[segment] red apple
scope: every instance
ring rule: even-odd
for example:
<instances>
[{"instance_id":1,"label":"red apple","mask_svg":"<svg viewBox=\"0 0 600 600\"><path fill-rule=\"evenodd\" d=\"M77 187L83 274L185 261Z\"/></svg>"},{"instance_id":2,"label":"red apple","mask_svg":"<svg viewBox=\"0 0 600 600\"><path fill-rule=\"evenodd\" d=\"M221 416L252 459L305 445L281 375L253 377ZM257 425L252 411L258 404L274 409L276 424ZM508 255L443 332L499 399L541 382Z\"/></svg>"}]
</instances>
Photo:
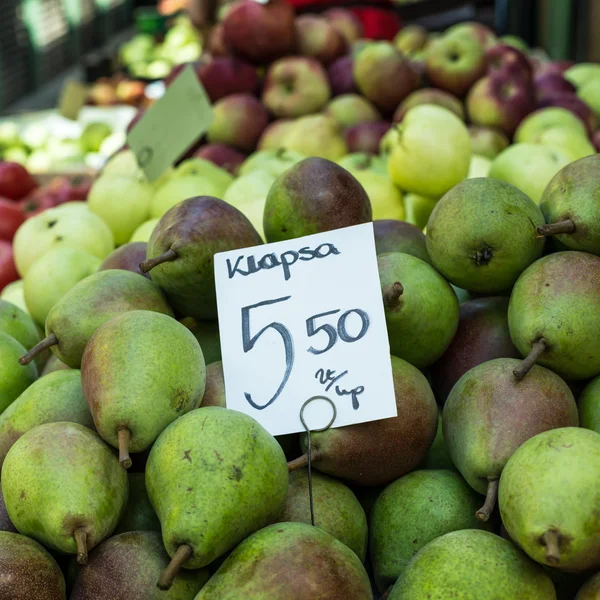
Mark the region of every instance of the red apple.
<instances>
[{"instance_id":1,"label":"red apple","mask_svg":"<svg viewBox=\"0 0 600 600\"><path fill-rule=\"evenodd\" d=\"M364 35L363 27L361 22L356 15L347 9L341 8L331 8L322 14L330 21L333 26L344 38L349 45Z\"/></svg>"},{"instance_id":2,"label":"red apple","mask_svg":"<svg viewBox=\"0 0 600 600\"><path fill-rule=\"evenodd\" d=\"M28 219L38 215L48 209L57 206L57 199L55 193L45 188L39 188L27 197L19 201L19 207L25 219Z\"/></svg>"},{"instance_id":3,"label":"red apple","mask_svg":"<svg viewBox=\"0 0 600 600\"><path fill-rule=\"evenodd\" d=\"M381 139L391 127L391 123L384 121L378 122L362 123L349 128L344 132L345 139L349 153L362 152L373 154L378 154Z\"/></svg>"},{"instance_id":4,"label":"red apple","mask_svg":"<svg viewBox=\"0 0 600 600\"><path fill-rule=\"evenodd\" d=\"M194 153L194 157L198 157L212 162L218 166L228 171L233 175L236 175L238 168L247 157L245 154L226 144L218 143L209 143L201 147Z\"/></svg>"},{"instance_id":5,"label":"red apple","mask_svg":"<svg viewBox=\"0 0 600 600\"><path fill-rule=\"evenodd\" d=\"M295 20L297 50L301 55L317 59L326 66L338 58L344 55L347 49L347 43L342 34L337 31L329 21L322 16L309 14L300 16Z\"/></svg>"},{"instance_id":6,"label":"red apple","mask_svg":"<svg viewBox=\"0 0 600 600\"><path fill-rule=\"evenodd\" d=\"M53 193L56 199L56 204L59 205L67 202L78 201L86 201L93 182L92 176L84 175L75 175L71 177L58 177L54 179L49 186Z\"/></svg>"},{"instance_id":7,"label":"red apple","mask_svg":"<svg viewBox=\"0 0 600 600\"><path fill-rule=\"evenodd\" d=\"M542 101L547 98L566 93L575 93L576 89L574 85L558 73L548 72L536 75L534 80L538 101Z\"/></svg>"},{"instance_id":8,"label":"red apple","mask_svg":"<svg viewBox=\"0 0 600 600\"><path fill-rule=\"evenodd\" d=\"M333 96L356 92L357 88L354 80L353 69L353 60L352 55L346 55L335 60L328 68L328 75Z\"/></svg>"},{"instance_id":9,"label":"red apple","mask_svg":"<svg viewBox=\"0 0 600 600\"><path fill-rule=\"evenodd\" d=\"M590 136L594 132L597 126L597 119L590 107L584 102L578 98L575 94L564 93L545 98L538 104L540 108L551 106L561 107L571 111L579 117L584 122Z\"/></svg>"},{"instance_id":10,"label":"red apple","mask_svg":"<svg viewBox=\"0 0 600 600\"><path fill-rule=\"evenodd\" d=\"M198 68L198 75L212 103L226 96L239 93L256 94L259 84L259 78L256 70L252 65L232 57L220 57L201 64Z\"/></svg>"},{"instance_id":11,"label":"red apple","mask_svg":"<svg viewBox=\"0 0 600 600\"><path fill-rule=\"evenodd\" d=\"M11 242L16 231L25 220L25 218L19 204L5 198L0 198L0 239Z\"/></svg>"},{"instance_id":12,"label":"red apple","mask_svg":"<svg viewBox=\"0 0 600 600\"><path fill-rule=\"evenodd\" d=\"M18 200L26 196L38 186L35 180L23 166L17 163L11 162L0 161L0 196L12 200Z\"/></svg>"},{"instance_id":13,"label":"red apple","mask_svg":"<svg viewBox=\"0 0 600 600\"><path fill-rule=\"evenodd\" d=\"M19 278L14 261L13 255L13 251L11 243L6 241L0 240L0 292L10 283L19 279Z\"/></svg>"},{"instance_id":14,"label":"red apple","mask_svg":"<svg viewBox=\"0 0 600 600\"><path fill-rule=\"evenodd\" d=\"M527 81L531 81L532 75L532 69L528 59L521 51L512 46L500 44L489 49L486 54L488 71L488 74L499 72L505 77L509 77L514 79L521 78Z\"/></svg>"},{"instance_id":15,"label":"red apple","mask_svg":"<svg viewBox=\"0 0 600 600\"><path fill-rule=\"evenodd\" d=\"M575 64L573 61L566 60L552 61L539 61L529 56L529 61L532 66L535 76L549 73L553 73L561 75L567 70Z\"/></svg>"},{"instance_id":16,"label":"red apple","mask_svg":"<svg viewBox=\"0 0 600 600\"><path fill-rule=\"evenodd\" d=\"M242 0L229 11L223 22L225 43L235 55L254 64L262 65L267 64L292 52L295 44L294 8L284 0L270 0L266 5L250 0Z\"/></svg>"},{"instance_id":17,"label":"red apple","mask_svg":"<svg viewBox=\"0 0 600 600\"><path fill-rule=\"evenodd\" d=\"M433 88L426 88L415 91L405 98L395 111L393 117L393 122L397 123L401 121L407 111L415 106L423 104L434 104L445 107L455 113L461 120L465 121L465 113L463 103L455 96L442 90Z\"/></svg>"}]
</instances>

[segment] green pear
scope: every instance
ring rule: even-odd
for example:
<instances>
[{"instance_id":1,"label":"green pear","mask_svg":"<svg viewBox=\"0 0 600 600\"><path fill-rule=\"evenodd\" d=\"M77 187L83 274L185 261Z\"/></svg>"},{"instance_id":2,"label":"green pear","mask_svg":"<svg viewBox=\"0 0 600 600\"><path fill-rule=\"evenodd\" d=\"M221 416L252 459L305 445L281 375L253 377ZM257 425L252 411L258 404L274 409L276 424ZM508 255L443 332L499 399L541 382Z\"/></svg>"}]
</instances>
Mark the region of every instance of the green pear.
<instances>
[{"instance_id":1,"label":"green pear","mask_svg":"<svg viewBox=\"0 0 600 600\"><path fill-rule=\"evenodd\" d=\"M130 243L137 242L147 242L150 238L160 219L154 218L146 221L136 228L129 240Z\"/></svg>"},{"instance_id":2,"label":"green pear","mask_svg":"<svg viewBox=\"0 0 600 600\"><path fill-rule=\"evenodd\" d=\"M579 399L579 405L580 425L585 428L593 430L600 434L600 376L592 380L584 389Z\"/></svg>"},{"instance_id":3,"label":"green pear","mask_svg":"<svg viewBox=\"0 0 600 600\"><path fill-rule=\"evenodd\" d=\"M0 299L7 301L21 309L21 310L27 314L29 313L24 297L24 281L21 279L8 284L0 293Z\"/></svg>"},{"instance_id":4,"label":"green pear","mask_svg":"<svg viewBox=\"0 0 600 600\"><path fill-rule=\"evenodd\" d=\"M9 516L20 532L39 541L46 547L68 554L77 554L79 564L85 564L88 552L114 531L126 503L128 490L127 475L112 452L94 432L77 423L58 422L39 425L26 433L10 448L2 468L2 488Z\"/></svg>"},{"instance_id":5,"label":"green pear","mask_svg":"<svg viewBox=\"0 0 600 600\"><path fill-rule=\"evenodd\" d=\"M156 585L156 581L169 562L169 558L165 551L161 541L160 533L153 531L132 531L117 535L105 541L91 553L88 564L80 568L70 596L70 600L193 600L210 576L206 569L182 572L176 577L170 590L166 592L159 590Z\"/></svg>"},{"instance_id":6,"label":"green pear","mask_svg":"<svg viewBox=\"0 0 600 600\"><path fill-rule=\"evenodd\" d=\"M459 321L459 306L456 296L447 281L430 265L411 255L397 252L378 256L378 266L391 351L393 355L403 359L420 368L424 368L432 364L441 357L450 343L457 329Z\"/></svg>"},{"instance_id":7,"label":"green pear","mask_svg":"<svg viewBox=\"0 0 600 600\"><path fill-rule=\"evenodd\" d=\"M404 195L405 219L408 223L413 224L421 230L425 229L429 218L439 199L412 193L408 193Z\"/></svg>"},{"instance_id":8,"label":"green pear","mask_svg":"<svg viewBox=\"0 0 600 600\"><path fill-rule=\"evenodd\" d=\"M150 210L152 218L160 218L172 208L186 199L201 196L213 196L221 199L229 186L233 181L233 177L225 170L206 160L198 158L193 158L184 161L179 165L172 176L160 187L156 191L153 197Z\"/></svg>"},{"instance_id":9,"label":"green pear","mask_svg":"<svg viewBox=\"0 0 600 600\"><path fill-rule=\"evenodd\" d=\"M332 599L373 600L373 596L368 576L358 557L346 546L321 529L302 523L280 523L260 530L242 542L228 557L197 596L195 600L236 600L243 598L278 600L303 600L307 598Z\"/></svg>"},{"instance_id":10,"label":"green pear","mask_svg":"<svg viewBox=\"0 0 600 600\"><path fill-rule=\"evenodd\" d=\"M114 269L98 272L80 281L59 300L50 311L46 320L46 338L19 360L23 364L27 364L40 352L49 347L58 358L72 368L79 368L84 349L95 330L101 325L116 316L131 310L149 310L172 316L172 311L159 288L148 279L130 271Z\"/></svg>"},{"instance_id":11,"label":"green pear","mask_svg":"<svg viewBox=\"0 0 600 600\"><path fill-rule=\"evenodd\" d=\"M282 145L287 149L308 157L316 157L335 161L348 153L348 149L339 125L332 117L321 114L314 114L298 118L286 133Z\"/></svg>"},{"instance_id":12,"label":"green pear","mask_svg":"<svg viewBox=\"0 0 600 600\"><path fill-rule=\"evenodd\" d=\"M370 554L377 586L382 593L400 577L415 554L431 541L451 531L466 529L492 528L478 522L474 514L480 503L478 497L458 473L445 470L414 471L400 478L385 488L376 501L370 515L370 534L369 538Z\"/></svg>"},{"instance_id":13,"label":"green pear","mask_svg":"<svg viewBox=\"0 0 600 600\"><path fill-rule=\"evenodd\" d=\"M218 321L197 321L191 318L186 318L179 322L188 328L200 344L204 356L205 364L208 365L215 362L222 361L219 328Z\"/></svg>"},{"instance_id":14,"label":"green pear","mask_svg":"<svg viewBox=\"0 0 600 600\"><path fill-rule=\"evenodd\" d=\"M587 132L584 122L572 112L564 108L558 107L548 107L536 111L532 113L523 120L516 131L514 138L515 143L524 143L531 142L546 130L558 127L562 127L570 129L584 136L587 136Z\"/></svg>"},{"instance_id":15,"label":"green pear","mask_svg":"<svg viewBox=\"0 0 600 600\"><path fill-rule=\"evenodd\" d=\"M365 152L354 152L346 155L337 160L336 163L349 171L356 169L370 169L375 171L380 174L387 175L387 166L383 157L369 154Z\"/></svg>"},{"instance_id":16,"label":"green pear","mask_svg":"<svg viewBox=\"0 0 600 600\"><path fill-rule=\"evenodd\" d=\"M96 272L101 263L100 259L82 250L58 247L51 250L36 260L29 269L24 279L24 294L29 312L38 324L44 326L48 314L55 304L76 284L83 279Z\"/></svg>"},{"instance_id":17,"label":"green pear","mask_svg":"<svg viewBox=\"0 0 600 600\"><path fill-rule=\"evenodd\" d=\"M420 469L429 470L438 470L442 469L447 470L457 470L451 459L443 436L442 415L440 412L438 419L438 428L432 445L419 466Z\"/></svg>"},{"instance_id":18,"label":"green pear","mask_svg":"<svg viewBox=\"0 0 600 600\"><path fill-rule=\"evenodd\" d=\"M95 180L89 192L88 199L88 206L90 211L102 218L112 231L116 246L129 242L134 230L150 218L150 208L154 192L153 186L143 177L138 177L104 174Z\"/></svg>"},{"instance_id":19,"label":"green pear","mask_svg":"<svg viewBox=\"0 0 600 600\"><path fill-rule=\"evenodd\" d=\"M60 568L52 556L40 545L35 541L25 536L14 533L0 531L0 597L9 600L67 600L65 580Z\"/></svg>"},{"instance_id":20,"label":"green pear","mask_svg":"<svg viewBox=\"0 0 600 600\"><path fill-rule=\"evenodd\" d=\"M516 377L523 378L532 364L537 363L553 370L567 380L582 380L600 375L600 257L586 253L573 251L550 254L535 262L520 276L513 289L509 303L508 320L511 339L521 354L528 357L517 370Z\"/></svg>"},{"instance_id":21,"label":"green pear","mask_svg":"<svg viewBox=\"0 0 600 600\"><path fill-rule=\"evenodd\" d=\"M255 171L265 171L271 174L275 178L291 167L305 158L305 156L296 152L282 148L271 150L261 150L254 153L247 158L240 166L238 170L238 177L243 176Z\"/></svg>"},{"instance_id":22,"label":"green pear","mask_svg":"<svg viewBox=\"0 0 600 600\"><path fill-rule=\"evenodd\" d=\"M521 382L516 379L513 372L521 361L510 358L499 358L477 365L462 376L452 389L445 403L443 413L443 427L444 437L451 459L471 487L482 494L486 494L485 504L476 515L482 520L487 520L495 507L499 477L508 459L525 441L541 432L551 429L579 425L577 407L572 393L568 386L558 375L543 367L535 366Z\"/></svg>"},{"instance_id":23,"label":"green pear","mask_svg":"<svg viewBox=\"0 0 600 600\"><path fill-rule=\"evenodd\" d=\"M126 312L101 325L92 336L83 353L81 368L82 388L98 433L108 443L119 450L120 462L126 469L131 466L130 452L140 452L149 448L164 429L177 418L199 406L204 393L205 381L205 364L201 348L194 336L187 328L169 316L154 312L141 310Z\"/></svg>"},{"instance_id":24,"label":"green pear","mask_svg":"<svg viewBox=\"0 0 600 600\"><path fill-rule=\"evenodd\" d=\"M352 491L338 480L313 470L311 474L312 480L312 491L315 526L322 529L353 550L360 560L364 562L366 556L368 535L366 515L361 505ZM309 499L308 469L300 469L289 474L289 487L286 505L278 520L280 522L297 522L311 524L311 517Z\"/></svg>"},{"instance_id":25,"label":"green pear","mask_svg":"<svg viewBox=\"0 0 600 600\"><path fill-rule=\"evenodd\" d=\"M544 223L544 218L539 208L523 193L511 185L490 178L477 178L464 181L453 188L436 205L427 223L427 248L433 264L440 273L458 287L477 292L490 294L509 290L522 272L543 254L544 240L536 237L536 227Z\"/></svg>"},{"instance_id":26,"label":"green pear","mask_svg":"<svg viewBox=\"0 0 600 600\"><path fill-rule=\"evenodd\" d=\"M514 453L505 466L500 480L499 495L499 504L502 520L508 533L530 557L542 564L570 571L581 571L600 567L600 489L598 482L600 475L600 434L583 428L566 427L543 432L528 440Z\"/></svg>"},{"instance_id":27,"label":"green pear","mask_svg":"<svg viewBox=\"0 0 600 600\"><path fill-rule=\"evenodd\" d=\"M69 370L70 367L58 359L58 357L51 353L48 359L45 364L40 376L44 376L57 371L65 370Z\"/></svg>"},{"instance_id":28,"label":"green pear","mask_svg":"<svg viewBox=\"0 0 600 600\"><path fill-rule=\"evenodd\" d=\"M164 291L173 307L184 316L203 320L217 318L216 295L213 256L219 252L260 245L262 240L247 218L238 210L220 199L206 196L187 199L169 210L163 217L150 238L147 248L147 260L139 265L143 273L150 272L152 280Z\"/></svg>"},{"instance_id":29,"label":"green pear","mask_svg":"<svg viewBox=\"0 0 600 600\"><path fill-rule=\"evenodd\" d=\"M26 350L30 350L34 346L40 341L40 335L38 329L29 314L7 300L0 299L0 332L4 333L12 337L20 343Z\"/></svg>"},{"instance_id":30,"label":"green pear","mask_svg":"<svg viewBox=\"0 0 600 600\"><path fill-rule=\"evenodd\" d=\"M596 575L592 576L579 591L574 600L597 600L598 597L600 597L600 573L596 573Z\"/></svg>"},{"instance_id":31,"label":"green pear","mask_svg":"<svg viewBox=\"0 0 600 600\"><path fill-rule=\"evenodd\" d=\"M20 395L0 416L0 469L9 450L20 437L28 431L41 424L65 421L78 423L89 428L94 429L92 417L86 404L81 385L81 376L79 370L61 370L50 374L37 380Z\"/></svg>"},{"instance_id":32,"label":"green pear","mask_svg":"<svg viewBox=\"0 0 600 600\"><path fill-rule=\"evenodd\" d=\"M126 507L122 517L115 531L115 535L121 533L133 531L154 531L161 532L160 522L152 506L147 492L144 473L128 473L129 494ZM156 579L152 582L156 584Z\"/></svg>"},{"instance_id":33,"label":"green pear","mask_svg":"<svg viewBox=\"0 0 600 600\"><path fill-rule=\"evenodd\" d=\"M422 600L426 593L428 600L447 600L451 598L486 600L557 600L553 583L540 566L529 560L510 542L487 531L467 529L448 533L427 544L410 562L388 596L388 600Z\"/></svg>"},{"instance_id":34,"label":"green pear","mask_svg":"<svg viewBox=\"0 0 600 600\"><path fill-rule=\"evenodd\" d=\"M36 380L38 376L38 370L36 364L19 365L19 357L23 355L26 351L23 345L6 333L0 332L0 415L8 408L10 404Z\"/></svg>"},{"instance_id":35,"label":"green pear","mask_svg":"<svg viewBox=\"0 0 600 600\"><path fill-rule=\"evenodd\" d=\"M159 437L152 448L146 467L146 481L149 497L160 519L164 545L172 561L159 581L160 589L168 589L180 568L197 569L207 565L231 549L251 533L275 521L285 504L288 486L288 475L285 456L275 439L252 418L239 412L217 407L208 407L195 410L174 421Z\"/></svg>"}]
</instances>

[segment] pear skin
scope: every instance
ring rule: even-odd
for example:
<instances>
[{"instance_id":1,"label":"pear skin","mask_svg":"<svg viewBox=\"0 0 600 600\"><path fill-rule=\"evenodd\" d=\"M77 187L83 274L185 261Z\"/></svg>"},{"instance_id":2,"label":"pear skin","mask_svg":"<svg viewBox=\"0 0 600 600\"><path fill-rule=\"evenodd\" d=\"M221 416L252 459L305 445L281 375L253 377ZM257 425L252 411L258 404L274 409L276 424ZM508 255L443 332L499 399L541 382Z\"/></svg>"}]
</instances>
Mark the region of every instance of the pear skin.
<instances>
[{"instance_id":1,"label":"pear skin","mask_svg":"<svg viewBox=\"0 0 600 600\"><path fill-rule=\"evenodd\" d=\"M202 349L206 365L219 361L222 357L221 352L220 337L218 321L197 321L191 318L183 318L180 322L188 328L197 339Z\"/></svg>"},{"instance_id":2,"label":"pear skin","mask_svg":"<svg viewBox=\"0 0 600 600\"><path fill-rule=\"evenodd\" d=\"M19 365L19 359L26 351L24 346L15 339L7 334L0 332L0 415L38 378L38 370L35 363L24 365Z\"/></svg>"},{"instance_id":3,"label":"pear skin","mask_svg":"<svg viewBox=\"0 0 600 600\"><path fill-rule=\"evenodd\" d=\"M579 591L575 599L576 600L597 600L600 596L600 573L598 573L589 579Z\"/></svg>"},{"instance_id":4,"label":"pear skin","mask_svg":"<svg viewBox=\"0 0 600 600\"><path fill-rule=\"evenodd\" d=\"M600 434L600 377L596 377L584 389L579 399L580 426L585 428L593 430Z\"/></svg>"},{"instance_id":5,"label":"pear skin","mask_svg":"<svg viewBox=\"0 0 600 600\"><path fill-rule=\"evenodd\" d=\"M9 335L15 339L24 346L26 350L29 350L37 344L40 340L40 335L32 317L13 304L5 300L0 300L0 331ZM42 366L38 357L37 363L40 368Z\"/></svg>"},{"instance_id":6,"label":"pear skin","mask_svg":"<svg viewBox=\"0 0 600 600\"><path fill-rule=\"evenodd\" d=\"M389 219L373 220L376 249L377 255L394 252L400 252L412 255L431 265L431 260L427 251L425 234L416 226L404 221Z\"/></svg>"},{"instance_id":7,"label":"pear skin","mask_svg":"<svg viewBox=\"0 0 600 600\"><path fill-rule=\"evenodd\" d=\"M128 473L129 493L127 504L122 517L115 531L115 535L121 533L133 531L153 531L160 532L160 522L153 508L148 496L145 483L145 473Z\"/></svg>"}]
</instances>

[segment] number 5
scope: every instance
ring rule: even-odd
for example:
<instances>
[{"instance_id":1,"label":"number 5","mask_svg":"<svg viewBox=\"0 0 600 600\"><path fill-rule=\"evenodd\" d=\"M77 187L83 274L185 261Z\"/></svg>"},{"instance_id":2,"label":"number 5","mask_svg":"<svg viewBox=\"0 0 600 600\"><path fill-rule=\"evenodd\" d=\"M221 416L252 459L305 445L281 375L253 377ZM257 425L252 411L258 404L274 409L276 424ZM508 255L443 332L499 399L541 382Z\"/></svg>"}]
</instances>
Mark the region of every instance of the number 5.
<instances>
[{"instance_id":1,"label":"number 5","mask_svg":"<svg viewBox=\"0 0 600 600\"><path fill-rule=\"evenodd\" d=\"M320 331L326 332L329 338L327 345L324 349L320 350L317 349L312 346L308 348L308 352L318 355L326 352L334 346L337 340L337 333L335 328L331 325L325 324L315 328L315 324L314 321L318 318L338 313L341 309L337 309L315 315L306 320L307 335L310 337L317 334Z\"/></svg>"}]
</instances>

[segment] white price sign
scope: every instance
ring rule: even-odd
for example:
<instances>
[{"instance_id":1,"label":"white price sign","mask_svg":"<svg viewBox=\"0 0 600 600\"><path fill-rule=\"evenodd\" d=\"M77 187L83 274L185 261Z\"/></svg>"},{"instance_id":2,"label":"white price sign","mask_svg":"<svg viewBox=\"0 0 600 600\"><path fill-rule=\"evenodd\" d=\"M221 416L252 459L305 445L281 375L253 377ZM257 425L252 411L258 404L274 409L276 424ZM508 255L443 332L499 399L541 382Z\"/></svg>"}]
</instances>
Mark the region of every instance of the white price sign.
<instances>
[{"instance_id":1,"label":"white price sign","mask_svg":"<svg viewBox=\"0 0 600 600\"><path fill-rule=\"evenodd\" d=\"M227 407L249 414L274 435L305 431L300 419L300 410L305 401L314 396L326 396L335 404L337 413L333 428L397 416L387 332L377 265L372 222L287 241L222 253L215 255L215 274ZM306 409L305 420L311 429L323 427L331 420L332 408L327 402L313 402Z\"/></svg>"}]
</instances>

